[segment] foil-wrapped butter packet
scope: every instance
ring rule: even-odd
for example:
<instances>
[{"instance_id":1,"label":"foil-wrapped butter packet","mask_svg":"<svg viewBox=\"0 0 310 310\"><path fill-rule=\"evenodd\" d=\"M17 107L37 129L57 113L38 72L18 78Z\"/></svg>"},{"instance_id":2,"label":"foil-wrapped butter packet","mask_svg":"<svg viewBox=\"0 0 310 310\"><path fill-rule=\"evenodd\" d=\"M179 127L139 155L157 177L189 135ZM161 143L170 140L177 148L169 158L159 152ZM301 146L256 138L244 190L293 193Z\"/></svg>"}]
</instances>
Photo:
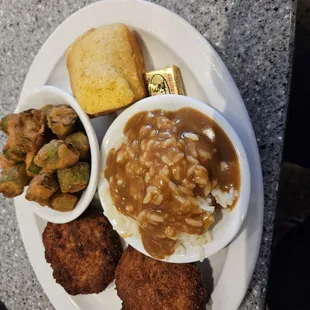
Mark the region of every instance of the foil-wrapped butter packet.
<instances>
[{"instance_id":1,"label":"foil-wrapped butter packet","mask_svg":"<svg viewBox=\"0 0 310 310\"><path fill-rule=\"evenodd\" d=\"M174 94L185 95L182 79L180 71L178 67L174 65L171 66L145 73L145 78L149 95L151 96L163 94Z\"/></svg>"}]
</instances>

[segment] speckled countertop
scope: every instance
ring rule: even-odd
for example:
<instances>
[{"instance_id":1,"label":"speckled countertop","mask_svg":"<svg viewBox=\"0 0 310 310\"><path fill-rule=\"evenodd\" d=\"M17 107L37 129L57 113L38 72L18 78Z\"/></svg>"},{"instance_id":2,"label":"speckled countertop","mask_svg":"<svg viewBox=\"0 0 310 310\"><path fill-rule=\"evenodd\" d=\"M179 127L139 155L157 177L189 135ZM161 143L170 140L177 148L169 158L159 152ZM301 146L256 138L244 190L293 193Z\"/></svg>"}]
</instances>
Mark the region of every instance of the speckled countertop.
<instances>
[{"instance_id":1,"label":"speckled countertop","mask_svg":"<svg viewBox=\"0 0 310 310\"><path fill-rule=\"evenodd\" d=\"M157 0L156 2L170 9L183 17L201 32L210 42L225 62L239 88L251 118L259 146L263 170L265 194L265 216L261 249L255 272L241 309L264 309L264 303L271 242L278 184L279 172L283 141L284 127L290 75L295 6L294 0ZM65 1L33 0L0 0L0 116L14 110L27 72L39 48L56 27L69 15L92 1L72 0ZM0 197L0 310L3 302L8 310L49 309L53 308L37 280L29 262L22 243L12 201ZM4 141L3 136L0 141L2 146Z\"/></svg>"}]
</instances>

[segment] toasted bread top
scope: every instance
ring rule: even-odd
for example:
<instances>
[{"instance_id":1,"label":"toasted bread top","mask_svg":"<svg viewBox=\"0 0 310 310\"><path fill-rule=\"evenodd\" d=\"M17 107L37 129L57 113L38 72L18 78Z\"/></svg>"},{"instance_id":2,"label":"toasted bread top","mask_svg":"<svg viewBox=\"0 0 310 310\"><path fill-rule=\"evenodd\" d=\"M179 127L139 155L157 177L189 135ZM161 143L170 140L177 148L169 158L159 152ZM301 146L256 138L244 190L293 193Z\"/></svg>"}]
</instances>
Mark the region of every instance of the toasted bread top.
<instances>
[{"instance_id":1,"label":"toasted bread top","mask_svg":"<svg viewBox=\"0 0 310 310\"><path fill-rule=\"evenodd\" d=\"M113 106L115 101L115 109L122 107L145 97L146 93L143 76L145 69L140 47L135 37L127 27L123 24L113 24L90 30L78 38L67 50L66 55L67 67L69 72L72 91L83 108L95 111L85 111L91 114L96 114L104 111L106 105L107 110L113 110ZM88 106L93 105L98 105L98 101L104 99L102 105L98 106L93 109Z\"/></svg>"}]
</instances>

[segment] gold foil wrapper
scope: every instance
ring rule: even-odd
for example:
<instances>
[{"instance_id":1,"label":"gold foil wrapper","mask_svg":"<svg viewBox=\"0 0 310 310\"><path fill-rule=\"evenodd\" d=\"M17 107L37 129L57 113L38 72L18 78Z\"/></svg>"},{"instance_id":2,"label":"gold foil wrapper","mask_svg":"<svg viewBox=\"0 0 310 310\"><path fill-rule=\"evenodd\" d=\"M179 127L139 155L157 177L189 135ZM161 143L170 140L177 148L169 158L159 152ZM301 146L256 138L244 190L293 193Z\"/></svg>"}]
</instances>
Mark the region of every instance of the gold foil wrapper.
<instances>
[{"instance_id":1,"label":"gold foil wrapper","mask_svg":"<svg viewBox=\"0 0 310 310\"><path fill-rule=\"evenodd\" d=\"M151 96L163 94L174 94L185 95L182 79L180 71L178 67L174 65L161 69L145 73L145 78L149 94Z\"/></svg>"}]
</instances>

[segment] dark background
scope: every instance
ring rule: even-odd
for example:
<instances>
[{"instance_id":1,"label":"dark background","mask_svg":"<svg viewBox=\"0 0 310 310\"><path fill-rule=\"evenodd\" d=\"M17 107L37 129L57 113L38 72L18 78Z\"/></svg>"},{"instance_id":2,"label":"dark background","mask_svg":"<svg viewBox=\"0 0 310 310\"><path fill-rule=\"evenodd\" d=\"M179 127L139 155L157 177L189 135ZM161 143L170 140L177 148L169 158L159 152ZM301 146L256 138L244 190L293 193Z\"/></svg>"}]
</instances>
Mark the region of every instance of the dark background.
<instances>
[{"instance_id":1,"label":"dark background","mask_svg":"<svg viewBox=\"0 0 310 310\"><path fill-rule=\"evenodd\" d=\"M291 81L291 88L289 104L288 108L282 167L281 169L278 202L276 212L272 248L272 258L269 276L267 296L267 307L271 310L310 310L310 287L309 283L310 275L310 169L310 83L309 75L310 71L310 0L298 0L297 7L295 43Z\"/></svg>"}]
</instances>

